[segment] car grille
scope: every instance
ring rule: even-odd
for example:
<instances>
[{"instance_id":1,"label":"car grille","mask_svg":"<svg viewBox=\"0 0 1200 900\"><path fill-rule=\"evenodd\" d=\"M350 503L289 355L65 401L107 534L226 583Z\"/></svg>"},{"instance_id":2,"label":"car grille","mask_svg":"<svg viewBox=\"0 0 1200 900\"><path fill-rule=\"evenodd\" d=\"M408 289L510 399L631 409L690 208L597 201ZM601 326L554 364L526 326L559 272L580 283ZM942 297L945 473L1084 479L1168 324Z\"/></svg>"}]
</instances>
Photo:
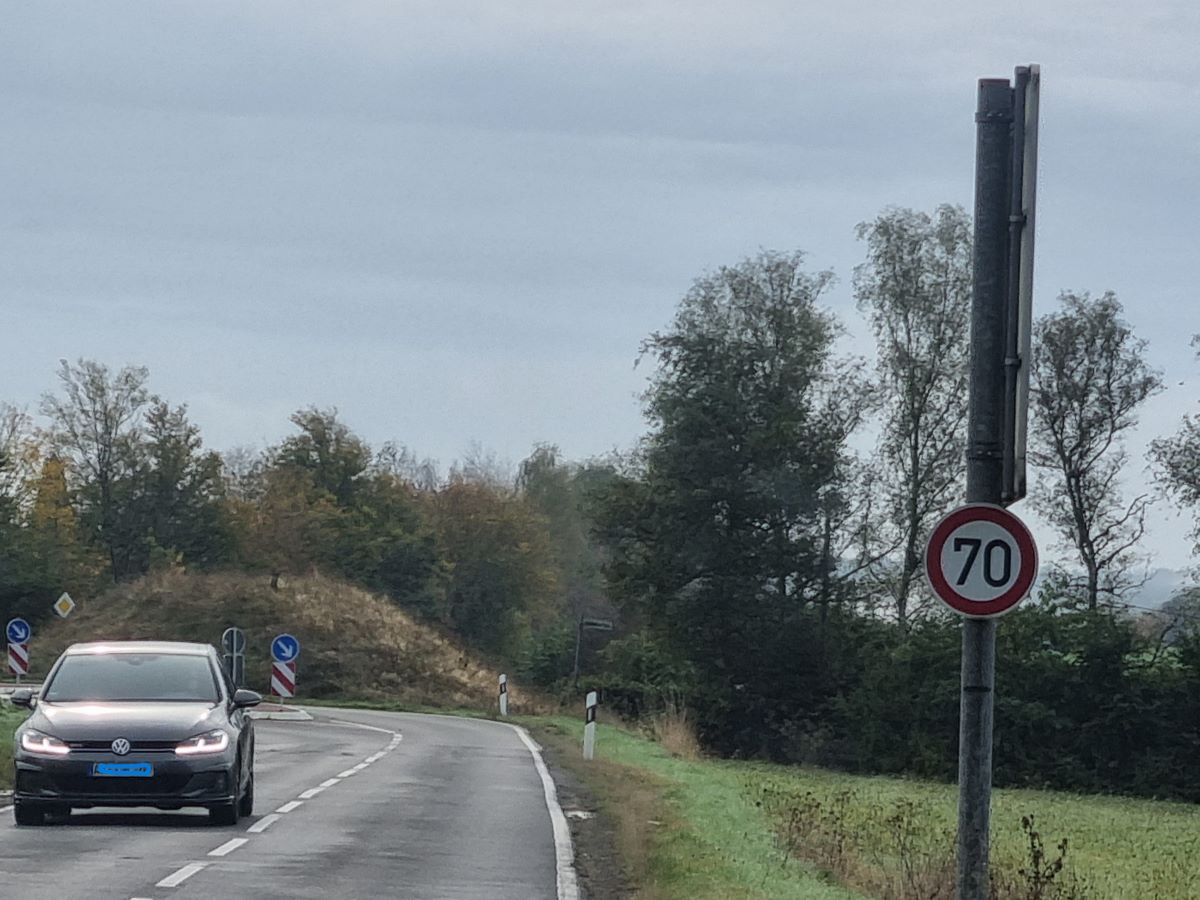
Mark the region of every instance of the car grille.
<instances>
[{"instance_id":1,"label":"car grille","mask_svg":"<svg viewBox=\"0 0 1200 900\"><path fill-rule=\"evenodd\" d=\"M178 741L130 741L130 754L159 753L173 753ZM69 747L73 750L91 752L111 753L112 740L102 741L73 741L67 742Z\"/></svg>"},{"instance_id":2,"label":"car grille","mask_svg":"<svg viewBox=\"0 0 1200 900\"><path fill-rule=\"evenodd\" d=\"M72 796L110 795L114 796L173 795L182 792L192 776L186 772L182 774L158 775L146 778L114 778L83 776L55 776L53 780L59 792Z\"/></svg>"}]
</instances>

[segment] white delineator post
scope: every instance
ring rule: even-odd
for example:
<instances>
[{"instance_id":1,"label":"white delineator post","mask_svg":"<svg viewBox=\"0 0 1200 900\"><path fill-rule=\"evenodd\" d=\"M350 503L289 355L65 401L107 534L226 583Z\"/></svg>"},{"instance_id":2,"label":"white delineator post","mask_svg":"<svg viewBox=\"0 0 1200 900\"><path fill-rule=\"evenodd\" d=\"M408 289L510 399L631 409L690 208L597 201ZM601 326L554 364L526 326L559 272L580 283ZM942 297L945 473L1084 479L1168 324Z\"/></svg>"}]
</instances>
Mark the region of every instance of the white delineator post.
<instances>
[{"instance_id":1,"label":"white delineator post","mask_svg":"<svg viewBox=\"0 0 1200 900\"><path fill-rule=\"evenodd\" d=\"M501 717L506 717L508 714L507 674L499 674L499 709Z\"/></svg>"},{"instance_id":2,"label":"white delineator post","mask_svg":"<svg viewBox=\"0 0 1200 900\"><path fill-rule=\"evenodd\" d=\"M591 691L586 696L583 754L585 760L592 760L594 756L596 721L597 695L596 691Z\"/></svg>"}]
</instances>

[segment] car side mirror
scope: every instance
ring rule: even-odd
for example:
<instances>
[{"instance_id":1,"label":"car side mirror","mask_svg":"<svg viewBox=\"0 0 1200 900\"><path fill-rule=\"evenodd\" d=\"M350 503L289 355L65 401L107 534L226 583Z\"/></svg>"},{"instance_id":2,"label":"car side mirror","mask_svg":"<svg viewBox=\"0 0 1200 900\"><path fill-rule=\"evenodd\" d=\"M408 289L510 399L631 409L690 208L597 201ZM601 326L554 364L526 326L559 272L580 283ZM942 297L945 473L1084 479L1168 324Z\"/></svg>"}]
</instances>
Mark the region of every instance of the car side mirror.
<instances>
[{"instance_id":1,"label":"car side mirror","mask_svg":"<svg viewBox=\"0 0 1200 900\"><path fill-rule=\"evenodd\" d=\"M14 690L10 698L11 703L15 706L30 709L34 706L34 698L32 690L25 688Z\"/></svg>"},{"instance_id":2,"label":"car side mirror","mask_svg":"<svg viewBox=\"0 0 1200 900\"><path fill-rule=\"evenodd\" d=\"M259 705L262 701L262 696L257 692L245 689L237 689L233 696L233 705L238 708L247 708Z\"/></svg>"}]
</instances>

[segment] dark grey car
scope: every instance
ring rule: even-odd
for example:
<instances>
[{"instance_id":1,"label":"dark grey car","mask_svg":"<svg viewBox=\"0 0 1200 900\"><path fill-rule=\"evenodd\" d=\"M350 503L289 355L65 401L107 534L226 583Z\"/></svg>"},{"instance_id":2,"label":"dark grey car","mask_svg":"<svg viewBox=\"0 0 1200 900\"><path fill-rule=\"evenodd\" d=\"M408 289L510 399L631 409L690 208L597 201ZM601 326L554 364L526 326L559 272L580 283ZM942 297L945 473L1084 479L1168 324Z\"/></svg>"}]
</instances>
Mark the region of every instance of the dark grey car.
<instances>
[{"instance_id":1,"label":"dark grey car","mask_svg":"<svg viewBox=\"0 0 1200 900\"><path fill-rule=\"evenodd\" d=\"M149 806L167 810L196 805L208 809L214 824L232 824L252 813L254 792L254 733L246 708L259 704L261 696L251 691L234 689L215 649L205 644L162 642L116 642L73 645L55 662L37 698L27 689L13 693L12 703L32 709L32 714L15 732L14 816L18 825L41 825L48 813L67 813L72 808Z\"/></svg>"}]
</instances>

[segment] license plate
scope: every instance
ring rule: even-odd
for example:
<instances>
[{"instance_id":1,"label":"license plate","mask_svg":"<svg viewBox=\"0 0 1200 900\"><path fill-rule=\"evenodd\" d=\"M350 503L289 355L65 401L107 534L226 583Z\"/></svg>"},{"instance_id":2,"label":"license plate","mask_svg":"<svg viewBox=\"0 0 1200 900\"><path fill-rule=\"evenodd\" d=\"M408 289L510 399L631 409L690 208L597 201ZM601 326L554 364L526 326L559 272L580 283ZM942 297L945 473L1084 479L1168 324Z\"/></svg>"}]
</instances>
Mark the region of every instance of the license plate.
<instances>
[{"instance_id":1,"label":"license plate","mask_svg":"<svg viewBox=\"0 0 1200 900\"><path fill-rule=\"evenodd\" d=\"M93 775L103 777L153 777L153 768L150 763L96 763L93 768Z\"/></svg>"}]
</instances>

